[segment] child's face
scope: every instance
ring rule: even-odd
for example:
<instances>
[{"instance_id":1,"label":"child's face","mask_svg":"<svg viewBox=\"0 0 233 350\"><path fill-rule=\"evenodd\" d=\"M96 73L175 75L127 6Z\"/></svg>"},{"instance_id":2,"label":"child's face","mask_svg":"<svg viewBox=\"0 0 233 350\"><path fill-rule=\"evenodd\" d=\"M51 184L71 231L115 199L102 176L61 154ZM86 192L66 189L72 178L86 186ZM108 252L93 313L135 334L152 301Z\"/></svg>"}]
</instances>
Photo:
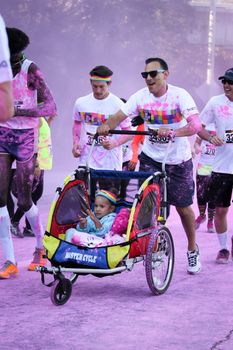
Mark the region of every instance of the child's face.
<instances>
[{"instance_id":1,"label":"child's face","mask_svg":"<svg viewBox=\"0 0 233 350\"><path fill-rule=\"evenodd\" d=\"M100 219L104 216L114 211L114 206L112 205L111 204L108 199L102 196L97 196L95 199L94 212L97 218Z\"/></svg>"}]
</instances>

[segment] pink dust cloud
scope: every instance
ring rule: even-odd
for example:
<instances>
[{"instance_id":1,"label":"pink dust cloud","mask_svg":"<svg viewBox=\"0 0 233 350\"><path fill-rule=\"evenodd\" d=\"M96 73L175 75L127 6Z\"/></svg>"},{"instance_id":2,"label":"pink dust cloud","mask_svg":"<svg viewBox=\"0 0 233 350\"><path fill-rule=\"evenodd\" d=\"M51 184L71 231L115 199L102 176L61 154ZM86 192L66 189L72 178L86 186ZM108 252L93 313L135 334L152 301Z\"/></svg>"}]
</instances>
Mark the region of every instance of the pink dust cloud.
<instances>
[{"instance_id":1,"label":"pink dust cloud","mask_svg":"<svg viewBox=\"0 0 233 350\"><path fill-rule=\"evenodd\" d=\"M145 86L140 74L144 69L145 58L157 56L164 58L168 63L170 72L169 83L185 88L190 92L201 111L209 97L208 89L206 85L208 24L209 9L205 7L191 6L189 1L185 2L180 0L175 2L147 0L94 0L69 0L65 1L51 0L44 0L37 2L30 0L0 0L1 11L7 26L20 28L28 34L31 42L25 52L27 57L32 60L38 65L54 95L57 104L58 114L57 120L52 123L52 130L54 161L54 169L67 168L68 172L76 166L71 152L72 144L72 113L75 100L79 97L90 93L89 72L94 66L101 64L109 66L114 72L111 91L120 97L127 98L139 89ZM214 80L211 93L216 94L221 92L221 85L216 78L232 65L233 52L229 35L231 14L229 10L217 9L216 22L216 42L214 69ZM192 17L192 26L189 25Z\"/></svg>"}]
</instances>

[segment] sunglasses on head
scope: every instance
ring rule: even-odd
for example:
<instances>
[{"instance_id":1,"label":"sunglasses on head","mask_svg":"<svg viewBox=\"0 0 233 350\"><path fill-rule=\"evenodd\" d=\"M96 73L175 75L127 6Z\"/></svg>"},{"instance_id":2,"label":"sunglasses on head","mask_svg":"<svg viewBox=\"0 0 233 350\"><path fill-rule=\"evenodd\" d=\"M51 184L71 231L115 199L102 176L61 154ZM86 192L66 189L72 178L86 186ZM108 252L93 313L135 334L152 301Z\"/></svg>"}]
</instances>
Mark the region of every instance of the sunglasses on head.
<instances>
[{"instance_id":1,"label":"sunglasses on head","mask_svg":"<svg viewBox=\"0 0 233 350\"><path fill-rule=\"evenodd\" d=\"M162 69L157 69L159 70L155 70L147 72L142 72L141 74L144 79L146 79L148 76L149 74L151 78L152 78L156 77L158 73L162 73L166 70Z\"/></svg>"},{"instance_id":2,"label":"sunglasses on head","mask_svg":"<svg viewBox=\"0 0 233 350\"><path fill-rule=\"evenodd\" d=\"M227 83L230 85L233 85L233 81L226 79L222 79L222 81L221 81L223 85Z\"/></svg>"}]
</instances>

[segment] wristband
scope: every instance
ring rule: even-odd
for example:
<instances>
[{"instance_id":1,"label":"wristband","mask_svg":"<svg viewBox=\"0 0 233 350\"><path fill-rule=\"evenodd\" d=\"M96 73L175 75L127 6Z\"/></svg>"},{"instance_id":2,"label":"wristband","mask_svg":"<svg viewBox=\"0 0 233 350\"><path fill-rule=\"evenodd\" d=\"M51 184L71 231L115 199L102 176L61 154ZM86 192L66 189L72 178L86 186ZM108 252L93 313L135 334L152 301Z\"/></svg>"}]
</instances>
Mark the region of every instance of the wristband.
<instances>
[{"instance_id":1,"label":"wristband","mask_svg":"<svg viewBox=\"0 0 233 350\"><path fill-rule=\"evenodd\" d=\"M207 141L210 143L211 143L212 138L213 140L214 135L210 135L210 136Z\"/></svg>"}]
</instances>

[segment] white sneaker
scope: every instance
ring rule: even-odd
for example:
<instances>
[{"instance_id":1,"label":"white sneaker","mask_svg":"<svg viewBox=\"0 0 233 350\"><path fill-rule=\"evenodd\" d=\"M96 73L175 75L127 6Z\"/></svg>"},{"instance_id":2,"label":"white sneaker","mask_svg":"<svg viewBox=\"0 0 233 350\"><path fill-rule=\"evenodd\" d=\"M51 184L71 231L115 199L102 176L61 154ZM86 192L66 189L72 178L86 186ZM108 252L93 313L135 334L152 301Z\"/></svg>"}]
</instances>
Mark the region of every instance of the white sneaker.
<instances>
[{"instance_id":1,"label":"white sneaker","mask_svg":"<svg viewBox=\"0 0 233 350\"><path fill-rule=\"evenodd\" d=\"M190 274L195 274L199 273L201 269L201 265L200 261L199 250L197 246L197 250L192 251L188 251L187 253L188 261L188 265L187 272Z\"/></svg>"}]
</instances>

